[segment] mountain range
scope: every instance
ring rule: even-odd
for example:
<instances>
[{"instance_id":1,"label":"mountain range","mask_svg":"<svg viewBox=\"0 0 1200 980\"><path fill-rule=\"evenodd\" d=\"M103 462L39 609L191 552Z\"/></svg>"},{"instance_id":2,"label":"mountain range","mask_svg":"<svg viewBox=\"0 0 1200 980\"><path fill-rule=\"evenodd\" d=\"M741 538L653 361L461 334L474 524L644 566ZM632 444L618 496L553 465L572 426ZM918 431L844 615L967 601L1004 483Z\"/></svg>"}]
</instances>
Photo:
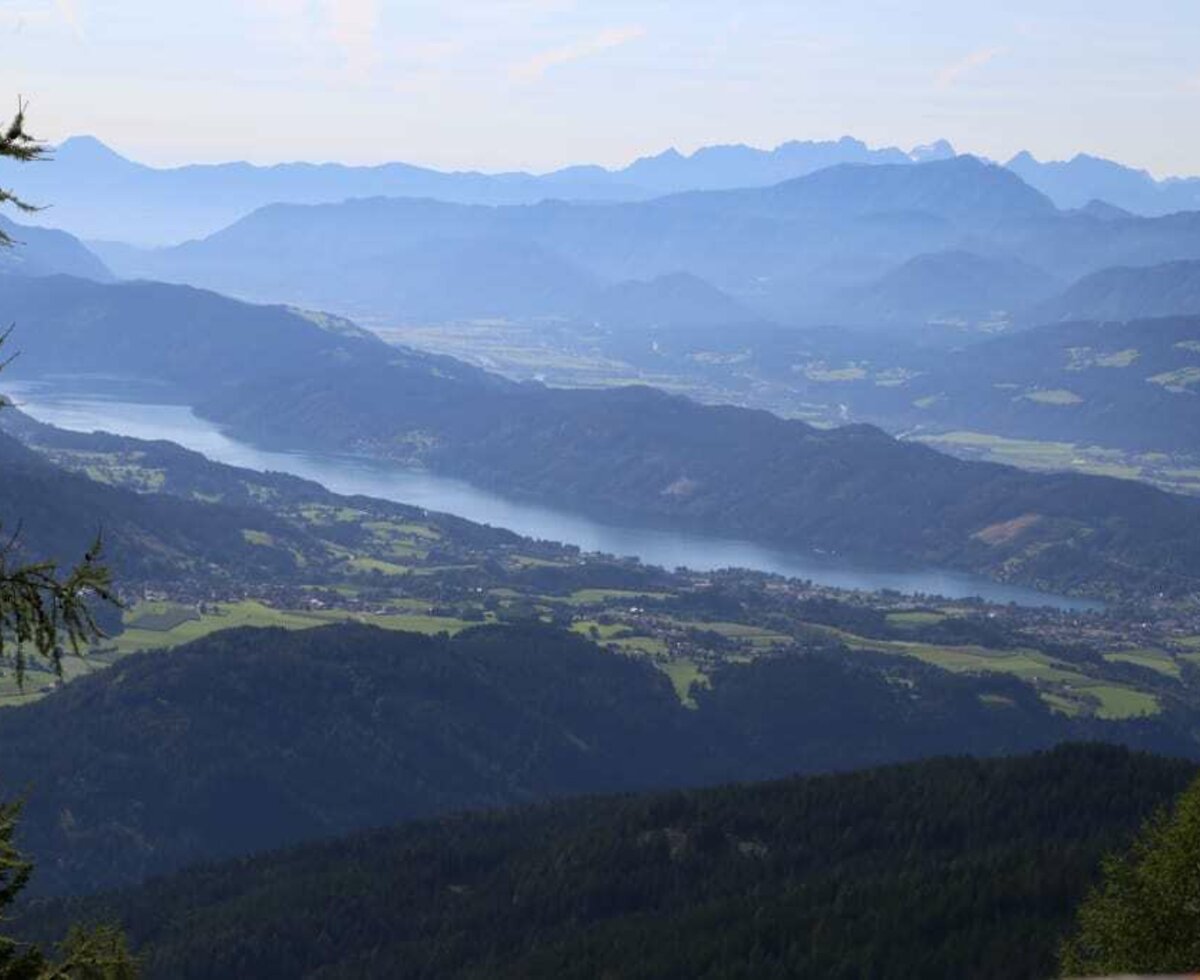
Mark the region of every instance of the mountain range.
<instances>
[{"instance_id":1,"label":"mountain range","mask_svg":"<svg viewBox=\"0 0 1200 980\"><path fill-rule=\"evenodd\" d=\"M1012 322L1074 281L1107 268L1200 259L1200 211L1153 218L1063 210L1007 169L968 156L921 164L840 165L770 187L684 193L633 203L544 202L534 205L492 207L398 198L357 199L337 204L267 206L204 240L156 251L98 248L100 256L120 275L189 283L257 301L292 302L395 323L456 319L574 315L596 291L629 280L648 280L684 273L717 288L759 318L792 326L863 322L898 330L930 322Z\"/></svg>"},{"instance_id":2,"label":"mountain range","mask_svg":"<svg viewBox=\"0 0 1200 980\"><path fill-rule=\"evenodd\" d=\"M1027 151L1022 151L1004 165L1051 198L1062 209L1084 208L1095 201L1141 215L1162 215L1174 212L1200 210L1200 177L1157 179L1146 171L1122 165L1113 161L1081 153L1066 161L1039 161Z\"/></svg>"},{"instance_id":3,"label":"mountain range","mask_svg":"<svg viewBox=\"0 0 1200 980\"><path fill-rule=\"evenodd\" d=\"M199 242L139 254L99 252L120 274L191 283L250 299L297 302L352 314L368 313L394 320L452 317L459 298L452 295L440 309L424 302L431 258L439 277L470 285L475 263L491 256L532 253L561 263L556 275L568 286L584 275L607 284L686 272L704 280L760 313L790 322L806 314L831 292L882 275L911 257L981 238L994 248L1013 248L1012 239L1037 232L1042 240L1057 232L1060 216L1048 200L1004 170L967 158L921 165L840 166L764 189L688 193L632 204L545 203L529 206L487 207L384 197L317 206L272 205ZM554 305L543 268L535 270L545 299L539 312L549 315L572 312L566 304ZM508 312L494 297L479 294L474 301L495 317ZM1072 261L1055 249L1047 258ZM457 256L466 248L475 249L469 260Z\"/></svg>"},{"instance_id":4,"label":"mountain range","mask_svg":"<svg viewBox=\"0 0 1200 980\"><path fill-rule=\"evenodd\" d=\"M368 268L343 278L336 293L320 290L308 294L347 308L379 309L378 304L360 301L376 289L403 290L403 306L408 316L438 320L506 315L535 318L548 313L600 327L623 349L648 330L683 330L694 336L722 328L735 338L753 326L758 333L772 326L751 295L739 300L693 273L681 272L607 282L539 246L484 239L475 241L442 240L409 248L401 264L403 276L387 278L383 268ZM1129 320L1200 312L1195 259L1102 268L1063 287L1062 280L1023 260L1004 254L952 249L917 254L868 282L835 290L808 303L807 318L893 336L928 341L970 339L981 330L1008 329L1066 320ZM68 234L9 222L6 227L21 240L22 248L0 253L0 275L38 278L58 274L112 283L114 275L92 251ZM154 262L139 250L100 247L127 274L147 270ZM285 275L272 291L286 295L293 290ZM1090 220L1105 222L1119 219L1104 215ZM338 329L357 330L344 319ZM340 318L321 315L321 320L332 324Z\"/></svg>"},{"instance_id":5,"label":"mountain range","mask_svg":"<svg viewBox=\"0 0 1200 980\"><path fill-rule=\"evenodd\" d=\"M641 159L618 171L584 164L541 175L517 173L442 172L401 162L370 166L294 163L261 167L243 163L155 168L125 158L92 136L68 138L54 150L54 167L20 171L21 185L29 199L54 204L41 220L87 239L108 239L144 244L169 244L213 233L255 209L274 203L332 203L355 197L420 197L467 204L520 204L552 199L599 200L641 200L677 191L772 184L840 163L902 163L953 156L953 149L943 141L906 152L893 148L875 149L848 137L832 142L793 141L768 152L740 145L705 147L686 157L674 150ZM0 181L16 177L11 163L0 161Z\"/></svg>"},{"instance_id":6,"label":"mountain range","mask_svg":"<svg viewBox=\"0 0 1200 980\"><path fill-rule=\"evenodd\" d=\"M125 241L140 245L163 245L206 236L261 207L274 203L333 203L355 197L425 197L465 204L528 204L550 199L631 201L691 190L711 190L772 185L839 164L911 164L952 158L956 152L944 139L906 151L894 147L872 148L850 136L833 141L790 141L768 151L743 145L706 146L686 155L672 149L617 169L581 164L545 174L446 172L399 162L370 166L350 166L333 163L293 163L259 166L238 162L157 168L131 161L90 135L68 138L55 149L55 165L19 175L31 199L54 205L40 220L86 239ZM1025 150L1004 164L1064 209L1080 208L1096 200L1139 214L1154 215L1200 208L1200 178L1156 179L1144 171L1082 153L1067 161L1041 162ZM13 165L0 162L0 180L9 181Z\"/></svg>"},{"instance_id":7,"label":"mountain range","mask_svg":"<svg viewBox=\"0 0 1200 980\"><path fill-rule=\"evenodd\" d=\"M144 250L101 241L89 249L64 234L8 225L29 247L4 255L9 272L60 272L104 280L112 274L189 283L259 301L290 302L388 322L505 318L581 317L611 328L735 325L769 320L792 326L834 323L907 333L935 325L987 330L1065 318L1132 317L1196 312L1188 289L1145 285L1141 300L1120 308L1072 307L1080 297L1096 293L1092 276L1200 260L1200 225L1191 213L1148 219L1108 205L1064 212L1009 171L963 156L927 163L842 164L767 188L682 193L635 203L549 203L496 207L388 197L319 205L271 205L200 241L169 249ZM1164 268L1167 279L1181 270Z\"/></svg>"}]
</instances>

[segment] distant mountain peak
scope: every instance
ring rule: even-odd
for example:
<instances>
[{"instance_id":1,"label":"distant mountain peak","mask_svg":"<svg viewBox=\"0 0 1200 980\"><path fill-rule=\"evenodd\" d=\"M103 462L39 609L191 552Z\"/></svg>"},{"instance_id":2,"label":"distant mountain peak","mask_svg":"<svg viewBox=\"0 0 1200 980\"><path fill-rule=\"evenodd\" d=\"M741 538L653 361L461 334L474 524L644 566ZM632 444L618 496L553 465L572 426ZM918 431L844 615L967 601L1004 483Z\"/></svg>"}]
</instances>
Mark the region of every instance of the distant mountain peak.
<instances>
[{"instance_id":1,"label":"distant mountain peak","mask_svg":"<svg viewBox=\"0 0 1200 980\"><path fill-rule=\"evenodd\" d=\"M64 155L68 155L80 162L94 162L111 161L126 164L131 162L95 136L84 134L69 137L55 148L55 152L60 158Z\"/></svg>"},{"instance_id":2,"label":"distant mountain peak","mask_svg":"<svg viewBox=\"0 0 1200 980\"><path fill-rule=\"evenodd\" d=\"M939 139L931 143L915 146L908 155L916 162L932 162L940 160L952 159L958 155L952 143L944 139Z\"/></svg>"},{"instance_id":3,"label":"distant mountain peak","mask_svg":"<svg viewBox=\"0 0 1200 980\"><path fill-rule=\"evenodd\" d=\"M1050 323L1072 321L1132 322L1161 317L1188 317L1200 314L1200 260L1183 259L1151 265L1130 264L1105 268L1084 276L1058 295L1030 311L1027 318L1030 323ZM1178 364L1166 362L1161 367L1178 368ZM1113 207L1097 201L1104 209Z\"/></svg>"},{"instance_id":4,"label":"distant mountain peak","mask_svg":"<svg viewBox=\"0 0 1200 980\"><path fill-rule=\"evenodd\" d=\"M1101 199L1093 198L1079 210L1084 213L1102 220L1113 220L1126 219L1136 217L1132 212Z\"/></svg>"},{"instance_id":5,"label":"distant mountain peak","mask_svg":"<svg viewBox=\"0 0 1200 980\"><path fill-rule=\"evenodd\" d=\"M1107 158L1084 152L1077 153L1069 159L1039 161L1026 150L1011 159L1006 165L1034 187L1051 197L1059 207L1066 209L1084 209L1093 198L1105 201L1132 213L1147 216L1162 215L1175 212L1200 210L1200 180L1158 181L1146 170L1128 166Z\"/></svg>"},{"instance_id":6,"label":"distant mountain peak","mask_svg":"<svg viewBox=\"0 0 1200 980\"><path fill-rule=\"evenodd\" d=\"M629 280L616 283L604 288L591 297L580 312L584 318L606 326L621 327L651 327L732 325L752 322L759 319L734 299L707 281L689 272L680 270L643 280Z\"/></svg>"}]
</instances>

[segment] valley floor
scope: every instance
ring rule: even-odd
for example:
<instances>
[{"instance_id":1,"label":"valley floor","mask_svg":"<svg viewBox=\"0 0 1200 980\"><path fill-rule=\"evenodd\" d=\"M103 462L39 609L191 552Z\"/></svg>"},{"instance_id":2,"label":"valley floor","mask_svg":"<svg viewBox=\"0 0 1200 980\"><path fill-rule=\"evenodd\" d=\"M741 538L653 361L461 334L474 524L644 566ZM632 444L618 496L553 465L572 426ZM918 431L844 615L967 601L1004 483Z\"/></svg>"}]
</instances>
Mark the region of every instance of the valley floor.
<instances>
[{"instance_id":1,"label":"valley floor","mask_svg":"<svg viewBox=\"0 0 1200 980\"><path fill-rule=\"evenodd\" d=\"M697 351L658 363L644 356L623 358L620 350L610 350L611 338L566 322L496 320L406 325L364 320L385 341L452 357L516 380L534 380L565 388L601 388L641 383L707 403L760 409L820 426L837 426L852 421L866 421L959 458L1000 463L1040 472L1074 472L1142 481L1173 493L1200 495L1200 453L1142 451L1063 441L1013 438L985 431L957 430L943 425L917 429L906 423L895 424L886 413L856 410L855 386L888 385L887 372L865 368L851 356L830 360L814 350L798 375L782 379L756 372L745 355L729 350ZM898 381L911 371L898 364L892 371Z\"/></svg>"}]
</instances>

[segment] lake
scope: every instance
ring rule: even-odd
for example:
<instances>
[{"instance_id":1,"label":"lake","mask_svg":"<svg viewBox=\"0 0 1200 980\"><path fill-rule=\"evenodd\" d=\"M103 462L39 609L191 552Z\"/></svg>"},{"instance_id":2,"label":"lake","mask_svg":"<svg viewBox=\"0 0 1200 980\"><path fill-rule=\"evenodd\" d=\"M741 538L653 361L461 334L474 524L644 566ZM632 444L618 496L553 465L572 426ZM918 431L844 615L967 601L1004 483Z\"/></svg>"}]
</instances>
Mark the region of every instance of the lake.
<instances>
[{"instance_id":1,"label":"lake","mask_svg":"<svg viewBox=\"0 0 1200 980\"><path fill-rule=\"evenodd\" d=\"M55 384L14 382L6 385L6 393L23 411L40 421L75 431L102 431L144 439L167 439L219 462L260 471L276 471L310 479L339 494L360 494L453 514L475 522L506 528L525 536L576 545L584 551L636 557L641 561L671 569L683 566L700 572L735 567L806 579L833 587L873 591L883 589L953 598L977 596L992 602L1082 610L1101 608L1099 603L1054 595L961 573L932 569L908 571L882 570L847 564L815 554L779 550L757 544L693 532L614 526L563 510L513 500L455 479L385 461L323 453L267 451L229 438L216 425L194 415L187 406L133 402L88 395L64 394Z\"/></svg>"}]
</instances>

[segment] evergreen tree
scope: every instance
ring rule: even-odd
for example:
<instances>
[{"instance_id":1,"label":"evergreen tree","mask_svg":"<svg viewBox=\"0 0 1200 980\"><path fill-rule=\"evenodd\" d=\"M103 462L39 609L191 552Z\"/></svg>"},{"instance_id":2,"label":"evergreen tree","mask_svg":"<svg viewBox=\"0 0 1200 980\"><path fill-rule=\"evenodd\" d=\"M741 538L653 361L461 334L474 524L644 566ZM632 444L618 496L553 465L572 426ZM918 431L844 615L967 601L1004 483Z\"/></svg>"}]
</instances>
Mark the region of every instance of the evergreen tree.
<instances>
[{"instance_id":1,"label":"evergreen tree","mask_svg":"<svg viewBox=\"0 0 1200 980\"><path fill-rule=\"evenodd\" d=\"M28 163L45 157L45 146L27 133L24 128L24 104L19 102L17 113L8 127L0 137L0 156ZM35 206L23 200L11 191L0 188L0 205L10 204L25 212L32 212L38 210ZM0 230L0 246L11 246L13 242L10 236Z\"/></svg>"},{"instance_id":2,"label":"evergreen tree","mask_svg":"<svg viewBox=\"0 0 1200 980\"><path fill-rule=\"evenodd\" d=\"M11 659L19 679L23 678L28 650L49 661L60 672L64 640L77 654L83 645L97 637L98 629L89 607L93 601L114 601L109 572L99 561L99 539L81 561L63 575L54 562L44 561L21 564L18 560L19 533L11 533L0 546L0 660ZM0 156L28 162L45 158L45 146L26 132L24 106L19 104L17 114L0 138ZM37 209L10 190L0 189L0 205L11 204L27 212ZM10 247L15 243L0 230L0 247ZM0 409L6 403L0 395Z\"/></svg>"},{"instance_id":3,"label":"evergreen tree","mask_svg":"<svg viewBox=\"0 0 1200 980\"><path fill-rule=\"evenodd\" d=\"M1128 853L1107 859L1102 882L1080 907L1077 933L1064 944L1061 957L1062 973L1071 976L1136 973L1184 974L1200 971L1200 780L1195 781L1170 811L1161 812L1149 822Z\"/></svg>"},{"instance_id":4,"label":"evergreen tree","mask_svg":"<svg viewBox=\"0 0 1200 980\"><path fill-rule=\"evenodd\" d=\"M99 539L77 565L62 574L54 561L19 562L18 557L19 533L11 533L0 547L0 661L10 663L22 681L29 653L47 661L61 674L64 642L76 653L100 635L90 607L96 601L115 601L108 569L100 563ZM119 930L104 928L92 930L73 929L60 947L56 961L46 957L41 951L0 934L0 980L127 980L136 976L136 965ZM0 804L0 922L16 900L32 874L32 865L21 857L13 840L21 805L15 803ZM20 104L13 120L0 137L0 156L27 162L44 158L45 146L29 135L24 128L24 106ZM0 205L9 204L27 212L37 209L9 190L0 189ZM0 230L0 247L13 247L12 239Z\"/></svg>"}]
</instances>

